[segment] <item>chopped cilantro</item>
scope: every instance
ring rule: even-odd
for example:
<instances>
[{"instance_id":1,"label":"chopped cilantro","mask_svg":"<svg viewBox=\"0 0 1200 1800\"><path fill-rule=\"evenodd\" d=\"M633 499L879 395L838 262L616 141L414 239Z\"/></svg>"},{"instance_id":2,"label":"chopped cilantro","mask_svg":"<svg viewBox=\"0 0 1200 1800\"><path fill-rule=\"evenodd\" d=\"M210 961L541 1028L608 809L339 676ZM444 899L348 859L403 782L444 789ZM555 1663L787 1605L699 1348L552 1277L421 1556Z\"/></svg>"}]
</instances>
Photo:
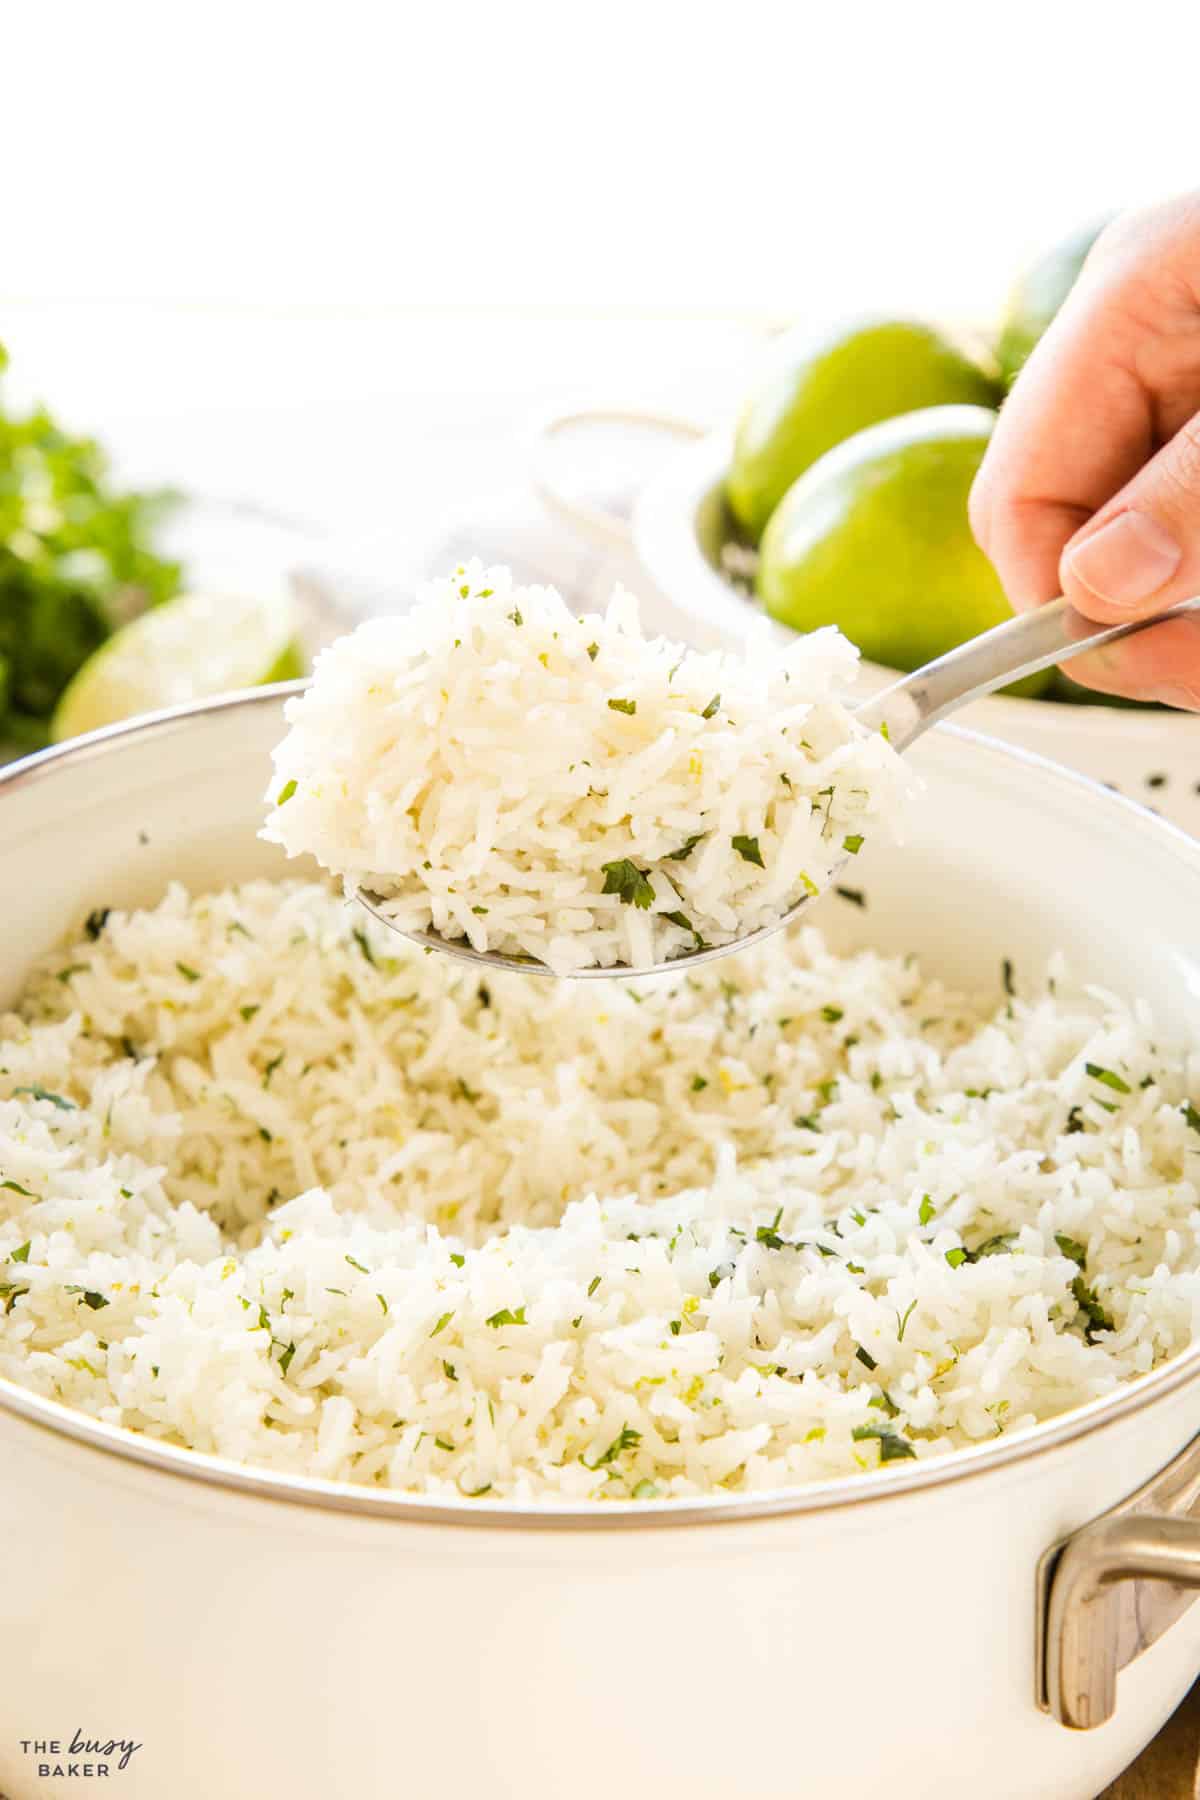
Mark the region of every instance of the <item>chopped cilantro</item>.
<instances>
[{"instance_id":1,"label":"chopped cilantro","mask_svg":"<svg viewBox=\"0 0 1200 1800\"><path fill-rule=\"evenodd\" d=\"M66 1285L65 1292L79 1296L79 1302L85 1305L92 1310L99 1310L107 1307L110 1303L108 1299L98 1292L87 1290L80 1286L72 1285Z\"/></svg>"},{"instance_id":2,"label":"chopped cilantro","mask_svg":"<svg viewBox=\"0 0 1200 1800\"><path fill-rule=\"evenodd\" d=\"M96 941L100 936L111 913L111 909L106 907L89 912L85 924L85 931L88 938L92 941Z\"/></svg>"},{"instance_id":3,"label":"chopped cilantro","mask_svg":"<svg viewBox=\"0 0 1200 1800\"><path fill-rule=\"evenodd\" d=\"M986 1240L969 1255L971 1261L977 1261L987 1257L1004 1254L1011 1254L1018 1234L1014 1231L994 1235Z\"/></svg>"},{"instance_id":4,"label":"chopped cilantro","mask_svg":"<svg viewBox=\"0 0 1200 1800\"><path fill-rule=\"evenodd\" d=\"M454 1453L455 1447L452 1442L440 1436L436 1436L434 1440L437 1448L449 1453ZM519 615L516 615L517 621L519 623Z\"/></svg>"},{"instance_id":5,"label":"chopped cilantro","mask_svg":"<svg viewBox=\"0 0 1200 1800\"><path fill-rule=\"evenodd\" d=\"M38 1196L18 1182L10 1179L0 1180L0 1189L12 1191L29 1198L37 1200Z\"/></svg>"},{"instance_id":6,"label":"chopped cilantro","mask_svg":"<svg viewBox=\"0 0 1200 1800\"><path fill-rule=\"evenodd\" d=\"M31 1247L31 1240L27 1240L23 1245L10 1252L7 1260L12 1263L28 1263Z\"/></svg>"},{"instance_id":7,"label":"chopped cilantro","mask_svg":"<svg viewBox=\"0 0 1200 1800\"><path fill-rule=\"evenodd\" d=\"M360 927L355 927L352 932L353 939L358 945L362 954L370 965L378 967L375 957L365 930Z\"/></svg>"},{"instance_id":8,"label":"chopped cilantro","mask_svg":"<svg viewBox=\"0 0 1200 1800\"><path fill-rule=\"evenodd\" d=\"M671 1320L669 1323L669 1329L672 1336L676 1336L680 1335L682 1324L682 1320Z\"/></svg>"},{"instance_id":9,"label":"chopped cilantro","mask_svg":"<svg viewBox=\"0 0 1200 1800\"><path fill-rule=\"evenodd\" d=\"M389 1306L384 1294L376 1292L376 1298L383 1312L386 1316L389 1311Z\"/></svg>"},{"instance_id":10,"label":"chopped cilantro","mask_svg":"<svg viewBox=\"0 0 1200 1800\"><path fill-rule=\"evenodd\" d=\"M1086 1266L1086 1247L1078 1241L1065 1234L1055 1233L1055 1242L1062 1255L1075 1263L1082 1271Z\"/></svg>"},{"instance_id":11,"label":"chopped cilantro","mask_svg":"<svg viewBox=\"0 0 1200 1800\"><path fill-rule=\"evenodd\" d=\"M450 1261L457 1267L462 1268L465 1264L465 1256L460 1253L456 1253L450 1252L449 1257Z\"/></svg>"},{"instance_id":12,"label":"chopped cilantro","mask_svg":"<svg viewBox=\"0 0 1200 1800\"><path fill-rule=\"evenodd\" d=\"M438 1336L449 1322L453 1316L453 1308L441 1315L430 1334L431 1338Z\"/></svg>"},{"instance_id":13,"label":"chopped cilantro","mask_svg":"<svg viewBox=\"0 0 1200 1800\"><path fill-rule=\"evenodd\" d=\"M16 1087L13 1091L13 1096L28 1094L37 1100L46 1101L54 1105L58 1110L77 1110L76 1103L44 1088L36 1082L29 1085Z\"/></svg>"},{"instance_id":14,"label":"chopped cilantro","mask_svg":"<svg viewBox=\"0 0 1200 1800\"><path fill-rule=\"evenodd\" d=\"M1086 1128L1082 1115L1082 1110L1080 1106L1076 1105L1070 1108L1065 1127L1065 1134L1069 1135L1083 1132Z\"/></svg>"},{"instance_id":15,"label":"chopped cilantro","mask_svg":"<svg viewBox=\"0 0 1200 1800\"><path fill-rule=\"evenodd\" d=\"M599 652L599 647L598 643L594 642L587 646L587 654L590 660L594 662Z\"/></svg>"},{"instance_id":16,"label":"chopped cilantro","mask_svg":"<svg viewBox=\"0 0 1200 1800\"><path fill-rule=\"evenodd\" d=\"M1091 1344L1100 1332L1115 1330L1115 1322L1080 1274L1072 1281L1071 1292L1086 1319L1085 1338Z\"/></svg>"},{"instance_id":17,"label":"chopped cilantro","mask_svg":"<svg viewBox=\"0 0 1200 1800\"><path fill-rule=\"evenodd\" d=\"M263 1087L267 1088L275 1071L282 1063L284 1059L284 1053L280 1052L268 1062L265 1069L262 1082Z\"/></svg>"},{"instance_id":18,"label":"chopped cilantro","mask_svg":"<svg viewBox=\"0 0 1200 1800\"><path fill-rule=\"evenodd\" d=\"M1015 996L1014 967L1011 959L1005 958L1002 962L1002 975L1004 991L1010 997Z\"/></svg>"},{"instance_id":19,"label":"chopped cilantro","mask_svg":"<svg viewBox=\"0 0 1200 1800\"><path fill-rule=\"evenodd\" d=\"M614 1462L616 1458L626 1450L636 1448L641 1440L641 1432L629 1426L624 1426L605 1451L590 1464L583 1457L584 1466L594 1470L601 1468Z\"/></svg>"},{"instance_id":20,"label":"chopped cilantro","mask_svg":"<svg viewBox=\"0 0 1200 1800\"><path fill-rule=\"evenodd\" d=\"M862 890L842 885L835 885L834 892L847 901L861 908L865 908L866 904L865 894Z\"/></svg>"},{"instance_id":21,"label":"chopped cilantro","mask_svg":"<svg viewBox=\"0 0 1200 1800\"><path fill-rule=\"evenodd\" d=\"M1084 1066L1086 1074L1117 1093L1128 1095L1131 1091L1129 1084L1116 1072L1087 1061Z\"/></svg>"},{"instance_id":22,"label":"chopped cilantro","mask_svg":"<svg viewBox=\"0 0 1200 1800\"><path fill-rule=\"evenodd\" d=\"M965 1248L960 1247L949 1250L945 1253L945 1259L951 1268L956 1268L968 1261L968 1253Z\"/></svg>"},{"instance_id":23,"label":"chopped cilantro","mask_svg":"<svg viewBox=\"0 0 1200 1800\"><path fill-rule=\"evenodd\" d=\"M707 1078L698 1074L693 1077L690 1085L692 1093L697 1093L706 1089L709 1084Z\"/></svg>"},{"instance_id":24,"label":"chopped cilantro","mask_svg":"<svg viewBox=\"0 0 1200 1800\"><path fill-rule=\"evenodd\" d=\"M240 1006L239 1011L244 1022L249 1022L261 1008L257 1003Z\"/></svg>"},{"instance_id":25,"label":"chopped cilantro","mask_svg":"<svg viewBox=\"0 0 1200 1800\"><path fill-rule=\"evenodd\" d=\"M626 857L603 865L602 870L605 876L603 894L618 894L623 904L635 906L643 910L649 909L655 898L654 889L646 874Z\"/></svg>"},{"instance_id":26,"label":"chopped cilantro","mask_svg":"<svg viewBox=\"0 0 1200 1800\"><path fill-rule=\"evenodd\" d=\"M610 698L607 703L609 709L630 716L636 714L637 704L635 700L614 698Z\"/></svg>"},{"instance_id":27,"label":"chopped cilantro","mask_svg":"<svg viewBox=\"0 0 1200 1800\"><path fill-rule=\"evenodd\" d=\"M456 1383L458 1379L455 1366L448 1361L443 1359L442 1365L444 1373L447 1379Z\"/></svg>"},{"instance_id":28,"label":"chopped cilantro","mask_svg":"<svg viewBox=\"0 0 1200 1800\"><path fill-rule=\"evenodd\" d=\"M721 697L718 692L709 702L702 711L701 717L706 720L710 719L715 716L719 709Z\"/></svg>"},{"instance_id":29,"label":"chopped cilantro","mask_svg":"<svg viewBox=\"0 0 1200 1800\"><path fill-rule=\"evenodd\" d=\"M915 1458L916 1453L909 1441L885 1426L864 1425L853 1428L851 1436L856 1441L862 1441L874 1438L879 1441L880 1463L909 1458Z\"/></svg>"},{"instance_id":30,"label":"chopped cilantro","mask_svg":"<svg viewBox=\"0 0 1200 1800\"><path fill-rule=\"evenodd\" d=\"M293 1340L286 1347L282 1349L279 1358L279 1367L281 1375L286 1376L296 1351L296 1346Z\"/></svg>"},{"instance_id":31,"label":"chopped cilantro","mask_svg":"<svg viewBox=\"0 0 1200 1800\"><path fill-rule=\"evenodd\" d=\"M872 1371L878 1366L876 1361L865 1348L860 1345L856 1345L855 1355L857 1360L861 1362L868 1370Z\"/></svg>"},{"instance_id":32,"label":"chopped cilantro","mask_svg":"<svg viewBox=\"0 0 1200 1800\"><path fill-rule=\"evenodd\" d=\"M590 1298L593 1295L600 1284L602 1277L598 1273L589 1283L587 1293Z\"/></svg>"},{"instance_id":33,"label":"chopped cilantro","mask_svg":"<svg viewBox=\"0 0 1200 1800\"><path fill-rule=\"evenodd\" d=\"M689 837L681 848L673 852L667 853L663 860L685 861L706 834L699 833Z\"/></svg>"},{"instance_id":34,"label":"chopped cilantro","mask_svg":"<svg viewBox=\"0 0 1200 1800\"><path fill-rule=\"evenodd\" d=\"M908 1307L902 1317L898 1316L897 1340L902 1343L908 1321L918 1302L915 1298Z\"/></svg>"},{"instance_id":35,"label":"chopped cilantro","mask_svg":"<svg viewBox=\"0 0 1200 1800\"><path fill-rule=\"evenodd\" d=\"M178 971L184 978L190 982L198 982L201 978L200 973L193 968L177 960L175 966Z\"/></svg>"},{"instance_id":36,"label":"chopped cilantro","mask_svg":"<svg viewBox=\"0 0 1200 1800\"><path fill-rule=\"evenodd\" d=\"M861 849L864 839L861 834L850 834L843 839L843 848L850 854L857 855Z\"/></svg>"},{"instance_id":37,"label":"chopped cilantro","mask_svg":"<svg viewBox=\"0 0 1200 1800\"><path fill-rule=\"evenodd\" d=\"M758 838L744 835L734 835L731 840L732 846L742 859L761 868L765 868L759 844Z\"/></svg>"},{"instance_id":38,"label":"chopped cilantro","mask_svg":"<svg viewBox=\"0 0 1200 1800\"><path fill-rule=\"evenodd\" d=\"M827 1022L832 1023L840 1022L844 1016L843 1009L832 1005L824 1005L821 1010L823 1019Z\"/></svg>"},{"instance_id":39,"label":"chopped cilantro","mask_svg":"<svg viewBox=\"0 0 1200 1800\"><path fill-rule=\"evenodd\" d=\"M356 1260L353 1256L346 1254L343 1259L351 1266L360 1272L365 1273L370 1273L369 1269Z\"/></svg>"},{"instance_id":40,"label":"chopped cilantro","mask_svg":"<svg viewBox=\"0 0 1200 1800\"><path fill-rule=\"evenodd\" d=\"M1187 1126L1200 1134L1200 1112L1189 1100L1184 1103L1182 1110Z\"/></svg>"},{"instance_id":41,"label":"chopped cilantro","mask_svg":"<svg viewBox=\"0 0 1200 1800\"><path fill-rule=\"evenodd\" d=\"M486 1325L495 1329L510 1325L523 1325L527 1323L525 1315L525 1306L523 1305L514 1311L507 1308L501 1309L485 1320Z\"/></svg>"},{"instance_id":42,"label":"chopped cilantro","mask_svg":"<svg viewBox=\"0 0 1200 1800\"><path fill-rule=\"evenodd\" d=\"M930 1194L923 1194L918 1213L919 1222L923 1227L930 1222L934 1215L935 1209Z\"/></svg>"},{"instance_id":43,"label":"chopped cilantro","mask_svg":"<svg viewBox=\"0 0 1200 1800\"><path fill-rule=\"evenodd\" d=\"M293 797L297 790L297 780L293 778L287 781L281 789L276 800L276 806L282 806Z\"/></svg>"}]
</instances>

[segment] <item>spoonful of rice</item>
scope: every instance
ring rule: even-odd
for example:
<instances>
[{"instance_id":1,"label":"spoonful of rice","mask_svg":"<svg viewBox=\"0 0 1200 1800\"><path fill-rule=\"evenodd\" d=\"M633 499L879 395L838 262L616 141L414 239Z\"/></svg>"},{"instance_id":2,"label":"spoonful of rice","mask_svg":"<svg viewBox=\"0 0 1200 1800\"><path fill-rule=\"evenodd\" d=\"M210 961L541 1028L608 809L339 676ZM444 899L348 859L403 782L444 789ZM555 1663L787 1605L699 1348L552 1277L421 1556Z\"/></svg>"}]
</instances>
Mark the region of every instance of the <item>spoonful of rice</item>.
<instances>
[{"instance_id":1,"label":"spoonful of rice","mask_svg":"<svg viewBox=\"0 0 1200 1800\"><path fill-rule=\"evenodd\" d=\"M469 564L426 586L407 614L368 621L319 656L310 687L287 703L288 733L276 750L264 836L294 855L312 853L376 919L422 946L491 967L560 976L626 976L685 966L740 949L789 923L860 851L868 835L898 823L913 783L899 753L958 706L1053 664L1200 607L1189 600L1154 619L1098 628L1060 600L971 640L852 710L840 700L855 677L858 651L833 627L819 630L786 647L752 643L743 654L695 651L641 634L634 599L618 589L604 615L574 616L554 588L515 586L508 571Z\"/></svg>"}]
</instances>

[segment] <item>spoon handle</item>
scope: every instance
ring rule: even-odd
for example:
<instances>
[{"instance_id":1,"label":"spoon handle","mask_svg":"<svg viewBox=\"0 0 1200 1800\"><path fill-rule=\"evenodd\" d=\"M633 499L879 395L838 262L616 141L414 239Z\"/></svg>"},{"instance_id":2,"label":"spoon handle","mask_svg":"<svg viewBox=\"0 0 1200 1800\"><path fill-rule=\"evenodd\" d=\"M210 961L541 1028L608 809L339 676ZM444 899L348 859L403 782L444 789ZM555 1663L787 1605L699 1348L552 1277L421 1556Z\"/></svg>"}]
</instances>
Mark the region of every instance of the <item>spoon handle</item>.
<instances>
[{"instance_id":1,"label":"spoon handle","mask_svg":"<svg viewBox=\"0 0 1200 1800\"><path fill-rule=\"evenodd\" d=\"M1016 617L968 641L902 679L858 707L856 717L871 730L887 725L889 740L902 749L935 723L974 699L1082 653L1101 647L1144 629L1200 612L1199 597L1185 600L1152 617L1102 627L1082 616L1063 598Z\"/></svg>"}]
</instances>

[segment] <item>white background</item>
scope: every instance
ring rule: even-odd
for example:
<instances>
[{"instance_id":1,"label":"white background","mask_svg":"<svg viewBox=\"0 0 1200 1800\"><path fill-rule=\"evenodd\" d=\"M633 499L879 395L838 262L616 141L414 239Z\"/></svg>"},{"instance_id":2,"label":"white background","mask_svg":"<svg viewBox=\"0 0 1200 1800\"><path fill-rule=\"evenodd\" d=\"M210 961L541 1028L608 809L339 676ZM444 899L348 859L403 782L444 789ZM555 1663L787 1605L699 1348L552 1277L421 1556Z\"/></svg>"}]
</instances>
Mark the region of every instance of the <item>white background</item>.
<instances>
[{"instance_id":1,"label":"white background","mask_svg":"<svg viewBox=\"0 0 1200 1800\"><path fill-rule=\"evenodd\" d=\"M104 430L130 472L247 494L343 530L388 517L411 522L445 493L491 480L498 448L537 407L583 397L655 400L709 419L736 405L764 325L867 308L903 308L958 321L991 319L1025 256L1092 215L1195 183L1200 16L1190 0L1141 4L804 4L804 0L489 4L197 4L56 4L2 7L0 333L14 353L13 387L45 394L72 417Z\"/></svg>"}]
</instances>

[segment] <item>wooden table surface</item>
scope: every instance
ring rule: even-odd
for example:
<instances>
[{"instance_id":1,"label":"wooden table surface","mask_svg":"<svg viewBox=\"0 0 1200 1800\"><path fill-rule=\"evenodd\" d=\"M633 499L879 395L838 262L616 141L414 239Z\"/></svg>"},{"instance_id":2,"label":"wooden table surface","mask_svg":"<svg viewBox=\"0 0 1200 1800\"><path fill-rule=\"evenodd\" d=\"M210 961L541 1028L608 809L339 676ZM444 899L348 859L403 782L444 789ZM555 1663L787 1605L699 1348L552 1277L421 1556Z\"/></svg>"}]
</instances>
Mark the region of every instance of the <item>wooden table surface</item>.
<instances>
[{"instance_id":1,"label":"wooden table surface","mask_svg":"<svg viewBox=\"0 0 1200 1800\"><path fill-rule=\"evenodd\" d=\"M1159 1735L1130 1769L1104 1792L1098 1800L1192 1800L1198 1791L1195 1784L1200 1754L1200 1685L1199 1681Z\"/></svg>"}]
</instances>

